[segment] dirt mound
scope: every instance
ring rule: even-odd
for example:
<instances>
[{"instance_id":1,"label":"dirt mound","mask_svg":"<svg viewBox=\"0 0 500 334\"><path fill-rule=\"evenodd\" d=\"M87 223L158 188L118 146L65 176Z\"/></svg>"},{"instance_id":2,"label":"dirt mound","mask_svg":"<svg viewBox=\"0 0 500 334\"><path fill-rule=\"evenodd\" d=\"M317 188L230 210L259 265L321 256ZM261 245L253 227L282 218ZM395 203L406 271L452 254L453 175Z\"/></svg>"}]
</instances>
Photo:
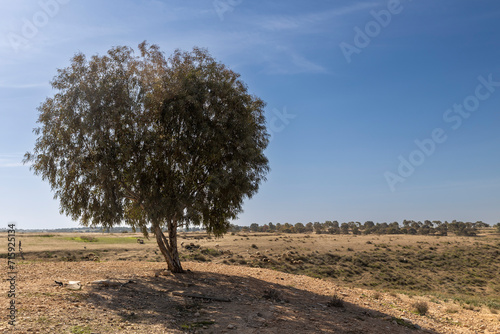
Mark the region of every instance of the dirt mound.
<instances>
[{"instance_id":1,"label":"dirt mound","mask_svg":"<svg viewBox=\"0 0 500 334\"><path fill-rule=\"evenodd\" d=\"M149 262L112 261L106 262L56 262L19 264L17 282L17 330L21 333L179 333L187 332L214 333L384 333L500 333L500 316L491 312L466 310L452 304L436 303L421 298L342 287L331 282L304 276L287 274L270 270L205 263L183 263L187 273L173 275L163 271L165 264ZM69 281L80 281L83 289L76 291L70 290L64 285ZM425 305L428 309L425 315L416 314L415 305ZM3 321L0 328L2 332L8 333L11 327ZM2 293L0 299L3 306L8 305L7 293ZM0 312L2 319L7 319L7 307L2 307ZM63 286L54 282L62 282Z\"/></svg>"}]
</instances>

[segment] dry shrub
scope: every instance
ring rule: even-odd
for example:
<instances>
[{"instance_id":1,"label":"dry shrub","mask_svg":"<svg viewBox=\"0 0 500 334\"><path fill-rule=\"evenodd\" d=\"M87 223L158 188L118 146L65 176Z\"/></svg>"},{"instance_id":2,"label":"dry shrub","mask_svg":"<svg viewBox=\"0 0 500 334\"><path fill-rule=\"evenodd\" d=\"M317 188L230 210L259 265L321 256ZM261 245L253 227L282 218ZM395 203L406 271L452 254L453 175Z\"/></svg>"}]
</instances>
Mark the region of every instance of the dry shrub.
<instances>
[{"instance_id":1,"label":"dry shrub","mask_svg":"<svg viewBox=\"0 0 500 334\"><path fill-rule=\"evenodd\" d=\"M344 303L341 297L340 297L336 294L327 302L327 306L329 307L333 307L344 308Z\"/></svg>"},{"instance_id":2,"label":"dry shrub","mask_svg":"<svg viewBox=\"0 0 500 334\"><path fill-rule=\"evenodd\" d=\"M420 315L425 315L428 311L428 305L427 303L423 301L418 301L420 302L415 302L413 305L413 307L416 313Z\"/></svg>"}]
</instances>

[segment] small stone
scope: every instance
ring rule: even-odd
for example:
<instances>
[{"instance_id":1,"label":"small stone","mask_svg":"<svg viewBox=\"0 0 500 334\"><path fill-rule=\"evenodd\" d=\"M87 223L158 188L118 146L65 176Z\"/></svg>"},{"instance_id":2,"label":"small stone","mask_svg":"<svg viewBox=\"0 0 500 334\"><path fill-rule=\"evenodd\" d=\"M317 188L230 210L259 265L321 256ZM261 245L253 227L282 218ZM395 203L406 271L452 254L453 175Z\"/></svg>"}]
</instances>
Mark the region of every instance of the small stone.
<instances>
[{"instance_id":1,"label":"small stone","mask_svg":"<svg viewBox=\"0 0 500 334\"><path fill-rule=\"evenodd\" d=\"M200 315L199 311L198 313L197 311L194 315L195 317L199 317Z\"/></svg>"},{"instance_id":2,"label":"small stone","mask_svg":"<svg viewBox=\"0 0 500 334\"><path fill-rule=\"evenodd\" d=\"M231 324L230 323L227 327L227 329L234 329L237 327L235 325Z\"/></svg>"}]
</instances>

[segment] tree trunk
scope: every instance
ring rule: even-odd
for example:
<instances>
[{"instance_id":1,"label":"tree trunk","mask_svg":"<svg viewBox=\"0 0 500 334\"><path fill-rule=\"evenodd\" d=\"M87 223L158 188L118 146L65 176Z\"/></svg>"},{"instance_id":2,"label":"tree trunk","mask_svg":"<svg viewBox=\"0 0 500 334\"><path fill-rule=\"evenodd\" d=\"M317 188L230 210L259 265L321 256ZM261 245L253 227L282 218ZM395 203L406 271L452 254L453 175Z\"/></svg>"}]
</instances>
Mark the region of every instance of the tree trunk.
<instances>
[{"instance_id":1,"label":"tree trunk","mask_svg":"<svg viewBox=\"0 0 500 334\"><path fill-rule=\"evenodd\" d=\"M179 259L179 255L177 247L177 226L176 222L170 221L168 223L168 240L165 236L161 230L159 224L155 224L155 234L158 245L167 263L169 270L173 273L183 273L184 271L182 267Z\"/></svg>"}]
</instances>

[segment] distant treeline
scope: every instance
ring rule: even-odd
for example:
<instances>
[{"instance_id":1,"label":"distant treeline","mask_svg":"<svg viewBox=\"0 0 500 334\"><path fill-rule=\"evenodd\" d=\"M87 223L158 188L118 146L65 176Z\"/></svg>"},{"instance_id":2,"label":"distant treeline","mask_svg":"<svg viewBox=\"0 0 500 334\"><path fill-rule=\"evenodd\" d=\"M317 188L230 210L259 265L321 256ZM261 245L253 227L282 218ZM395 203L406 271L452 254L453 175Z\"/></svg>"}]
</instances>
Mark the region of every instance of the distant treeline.
<instances>
[{"instance_id":1,"label":"distant treeline","mask_svg":"<svg viewBox=\"0 0 500 334\"><path fill-rule=\"evenodd\" d=\"M359 222L340 223L337 221L326 221L323 223L317 222L304 224L299 222L295 224L283 223L269 223L262 226L255 223L249 226L243 226L231 225L230 232L267 232L290 233L305 233L328 234L352 234L356 235L367 234L396 234L425 235L446 236L450 232L459 236L475 236L480 228L485 228L490 226L482 221L473 222L463 222L454 220L451 222L431 221L427 220L423 221L404 220L401 226L398 222L388 223L375 223L372 221L367 221L363 224ZM500 223L495 225L500 233Z\"/></svg>"},{"instance_id":2,"label":"distant treeline","mask_svg":"<svg viewBox=\"0 0 500 334\"><path fill-rule=\"evenodd\" d=\"M476 236L478 229L490 227L489 225L481 221L473 222L464 222L453 220L451 223L447 221L443 222L437 220L431 221L427 220L423 221L404 220L401 227L398 222L388 223L375 223L372 221L367 221L363 224L357 222L339 223L338 221L312 222L305 224L299 222L295 224L283 223L269 223L261 226L255 223L248 226L240 226L231 224L228 232L265 232L288 233L306 233L329 234L352 234L356 235L367 234L398 234L425 235L446 236L450 232L456 235L463 236ZM39 232L52 233L56 232L75 233L121 233L136 232L130 227L114 227L110 229L82 227L77 228L39 229L19 229L18 232ZM189 232L206 231L202 228L198 227L182 228L183 231ZM493 225L500 234L500 223ZM6 229L0 227L0 232L6 232Z\"/></svg>"},{"instance_id":3,"label":"distant treeline","mask_svg":"<svg viewBox=\"0 0 500 334\"><path fill-rule=\"evenodd\" d=\"M16 232L25 233L132 233L136 232L133 228L124 226L117 226L109 229L98 227L93 228L87 227L76 227L66 228L44 229L17 229ZM204 230L198 227L193 227L186 230L192 232L201 231ZM7 232L7 228L0 228L0 232Z\"/></svg>"}]
</instances>

